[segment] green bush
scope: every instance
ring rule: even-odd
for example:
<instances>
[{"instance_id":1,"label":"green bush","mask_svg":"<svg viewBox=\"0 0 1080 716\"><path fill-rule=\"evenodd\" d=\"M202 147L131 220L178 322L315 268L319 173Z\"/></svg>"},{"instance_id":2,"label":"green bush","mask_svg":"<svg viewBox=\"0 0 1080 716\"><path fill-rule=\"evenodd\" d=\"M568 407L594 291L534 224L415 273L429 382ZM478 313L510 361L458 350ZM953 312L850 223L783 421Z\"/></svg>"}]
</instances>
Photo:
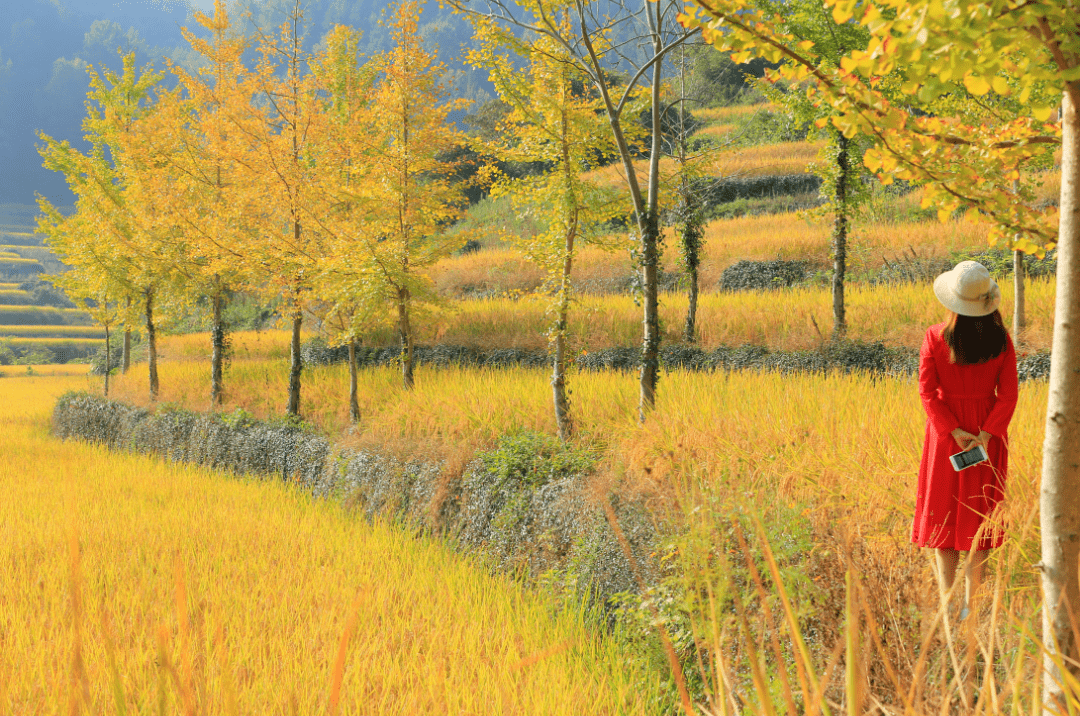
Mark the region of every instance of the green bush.
<instances>
[{"instance_id":1,"label":"green bush","mask_svg":"<svg viewBox=\"0 0 1080 716\"><path fill-rule=\"evenodd\" d=\"M511 484L524 487L536 488L553 481L576 475L582 475L590 471L597 458L587 449L564 444L554 436L528 431L502 436L494 449L480 454L479 458L486 471L496 479L499 486Z\"/></svg>"}]
</instances>

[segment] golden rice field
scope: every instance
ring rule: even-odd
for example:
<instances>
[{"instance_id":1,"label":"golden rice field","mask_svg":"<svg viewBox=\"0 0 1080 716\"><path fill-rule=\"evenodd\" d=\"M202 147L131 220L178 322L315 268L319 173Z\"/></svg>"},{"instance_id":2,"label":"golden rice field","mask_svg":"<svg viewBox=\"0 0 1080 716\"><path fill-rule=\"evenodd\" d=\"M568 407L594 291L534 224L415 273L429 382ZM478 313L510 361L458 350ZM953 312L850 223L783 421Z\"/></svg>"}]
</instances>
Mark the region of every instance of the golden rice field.
<instances>
[{"instance_id":1,"label":"golden rice field","mask_svg":"<svg viewBox=\"0 0 1080 716\"><path fill-rule=\"evenodd\" d=\"M86 338L93 339L104 338L104 329L99 326L40 325L0 325L0 338L14 337L29 338L36 338L35 342L39 342L43 339L79 339Z\"/></svg>"},{"instance_id":2,"label":"golden rice field","mask_svg":"<svg viewBox=\"0 0 1080 716\"><path fill-rule=\"evenodd\" d=\"M709 156L706 166L709 173L722 177L770 176L803 173L808 171L807 166L817 158L823 143L787 142L719 151ZM621 163L614 163L585 173L585 178L591 181L618 187L625 187L625 172ZM677 162L668 156L660 160L661 181L667 185L678 171ZM633 163L641 182L648 171L648 161L640 160Z\"/></svg>"},{"instance_id":3,"label":"golden rice field","mask_svg":"<svg viewBox=\"0 0 1080 716\"><path fill-rule=\"evenodd\" d=\"M712 124L733 122L734 120L746 118L758 113L773 110L774 106L770 104L758 104L756 105L736 105L724 107L717 107L694 109L691 113L700 120Z\"/></svg>"},{"instance_id":4,"label":"golden rice field","mask_svg":"<svg viewBox=\"0 0 1080 716\"><path fill-rule=\"evenodd\" d=\"M47 338L18 336L16 337L0 337L1 340L10 345L37 345L52 348L83 348L104 345L104 338L85 338L81 337L59 338Z\"/></svg>"},{"instance_id":5,"label":"golden rice field","mask_svg":"<svg viewBox=\"0 0 1080 716\"><path fill-rule=\"evenodd\" d=\"M801 218L795 214L774 214L741 217L710 222L705 229L699 282L705 292L713 290L724 269L739 260L767 260L771 259L804 260L825 270L830 257L831 227L827 221ZM920 257L944 257L953 251L982 249L986 246L988 228L986 224L966 219L946 222L928 221L905 223L866 221L854 223L849 241L848 271L852 276L879 269L884 261L905 260L912 250ZM441 260L432 269L432 278L441 295L455 298L471 290L484 289L496 292L534 290L543 280L543 273L515 248L495 248ZM587 246L576 252L573 275L576 285L584 292L609 292L612 282L625 279L633 269L627 250L613 251ZM668 230L663 265L666 271L679 272L677 238ZM918 195L913 195L896 200L918 205Z\"/></svg>"},{"instance_id":6,"label":"golden rice field","mask_svg":"<svg viewBox=\"0 0 1080 716\"><path fill-rule=\"evenodd\" d=\"M832 333L832 290L827 286L808 286L777 290L732 293L708 292L699 297L697 320L699 343L705 349L746 344L762 345L772 349L797 350L815 348ZM442 312L425 318L415 326L417 344L465 345L483 349L504 348L540 349L546 346L548 300L536 295L523 298L493 298L454 302ZM890 346L920 347L926 327L944 320L944 314L929 285L894 285L872 286L857 284L847 286L845 297L849 339L882 342ZM632 346L640 343L642 312L629 294L578 297L570 312L567 335L573 350L590 351L613 346ZM1027 328L1019 342L1023 351L1050 349L1055 293L1054 282L1039 278L1028 283L1026 293ZM683 293L662 293L660 299L661 325L665 342L680 342L688 301ZM1013 290L1010 282L1001 282L1003 297L1001 310L1007 325L1011 325ZM365 338L375 345L390 345L396 337L389 328L369 331Z\"/></svg>"},{"instance_id":7,"label":"golden rice field","mask_svg":"<svg viewBox=\"0 0 1080 716\"><path fill-rule=\"evenodd\" d=\"M292 714L303 713L378 714L639 714L655 710L659 680L626 664L610 639L601 639L579 613L554 611L543 599L432 542L358 519L336 504L315 501L282 483L248 481L49 437L47 424L53 401L63 391L88 385L85 378L0 378L0 485L0 712L19 714Z\"/></svg>"}]
</instances>

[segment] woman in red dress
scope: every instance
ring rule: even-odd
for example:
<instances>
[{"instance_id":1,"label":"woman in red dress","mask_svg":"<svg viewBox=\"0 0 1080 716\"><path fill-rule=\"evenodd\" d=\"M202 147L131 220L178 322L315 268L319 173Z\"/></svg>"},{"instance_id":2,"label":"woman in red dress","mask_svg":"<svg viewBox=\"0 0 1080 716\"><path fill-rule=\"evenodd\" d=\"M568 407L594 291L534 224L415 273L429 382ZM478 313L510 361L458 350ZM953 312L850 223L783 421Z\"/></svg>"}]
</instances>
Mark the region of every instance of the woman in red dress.
<instances>
[{"instance_id":1,"label":"woman in red dress","mask_svg":"<svg viewBox=\"0 0 1080 716\"><path fill-rule=\"evenodd\" d=\"M946 322L928 328L920 351L919 390L928 417L920 470L912 539L917 545L936 548L937 576L943 597L951 592L961 552L970 552L965 569L965 603L959 615L966 616L979 585L989 549L1001 545L1003 534L988 518L1002 499L1008 460L1007 428L1016 406L1018 386L1015 351L998 310L1002 293L984 266L974 261L965 261L936 279L933 291L950 313ZM956 472L948 456L972 448L979 443L985 448L990 460Z\"/></svg>"}]
</instances>

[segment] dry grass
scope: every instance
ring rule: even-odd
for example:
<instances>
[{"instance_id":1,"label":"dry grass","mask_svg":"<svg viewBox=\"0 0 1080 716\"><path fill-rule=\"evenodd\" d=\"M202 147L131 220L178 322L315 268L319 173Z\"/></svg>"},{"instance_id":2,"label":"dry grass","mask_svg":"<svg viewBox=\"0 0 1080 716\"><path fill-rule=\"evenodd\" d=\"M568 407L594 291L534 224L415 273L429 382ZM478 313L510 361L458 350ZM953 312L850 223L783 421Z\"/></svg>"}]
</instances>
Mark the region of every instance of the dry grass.
<instances>
[{"instance_id":1,"label":"dry grass","mask_svg":"<svg viewBox=\"0 0 1080 716\"><path fill-rule=\"evenodd\" d=\"M774 349L797 350L817 347L832 327L832 298L829 286L812 286L778 290L731 293L710 292L700 295L697 318L700 345L705 349L749 343ZM482 349L505 348L539 349L547 346L545 335L549 322L546 298L534 295L523 298L495 298L460 301L416 324L416 343L463 345ZM918 348L927 326L943 320L943 311L927 285L902 284L874 286L848 285L845 296L849 338L865 341L882 341L888 345ZM638 344L641 339L642 312L630 295L580 296L571 310L568 327L569 344L577 351ZM1052 281L1030 280L1027 290L1028 328L1021 340L1027 351L1050 348L1055 292ZM683 293L662 293L659 311L665 342L679 342L688 301ZM1012 282L1002 282L1002 312L1007 324L1011 326ZM365 339L372 345L390 345L395 339L391 329L370 332ZM209 344L206 338L189 340Z\"/></svg>"},{"instance_id":2,"label":"dry grass","mask_svg":"<svg viewBox=\"0 0 1080 716\"><path fill-rule=\"evenodd\" d=\"M772 176L807 173L809 165L817 160L818 155L823 147L824 143L792 142L786 142L720 151L708 159L710 174L722 177L741 177Z\"/></svg>"},{"instance_id":3,"label":"dry grass","mask_svg":"<svg viewBox=\"0 0 1080 716\"><path fill-rule=\"evenodd\" d=\"M25 378L0 381L3 463L0 467L0 594L6 595L0 615L0 708L21 714L97 713L592 714L654 712L659 683L624 663L608 639L599 639L574 612L552 615L551 604L436 544L358 519L333 503L315 502L287 484L250 482L77 443L61 443L47 436L46 424L54 397L63 390L86 384L83 378Z\"/></svg>"},{"instance_id":4,"label":"dry grass","mask_svg":"<svg viewBox=\"0 0 1080 716\"><path fill-rule=\"evenodd\" d=\"M739 260L765 260L777 258L808 261L824 269L829 262L831 227L827 219L800 218L797 214L770 214L712 221L706 227L700 280L703 292L713 290L724 269ZM920 256L944 257L955 251L985 248L989 228L986 224L966 219L945 222L931 221L897 223L871 220L855 222L849 240L849 274L854 277L879 269L885 260L892 260L913 250ZM453 298L535 291L543 281L542 272L514 248L496 248L441 260L431 272L440 295ZM576 254L573 275L579 290L585 293L624 291L633 268L628 251L607 251L587 246ZM666 231L665 271L678 271L677 238L670 229ZM919 204L918 192L894 200L909 206Z\"/></svg>"},{"instance_id":5,"label":"dry grass","mask_svg":"<svg viewBox=\"0 0 1080 716\"><path fill-rule=\"evenodd\" d=\"M775 108L769 104L757 104L755 105L738 105L698 109L693 110L692 114L698 119L711 124L728 123L751 116L759 112L765 112Z\"/></svg>"}]
</instances>

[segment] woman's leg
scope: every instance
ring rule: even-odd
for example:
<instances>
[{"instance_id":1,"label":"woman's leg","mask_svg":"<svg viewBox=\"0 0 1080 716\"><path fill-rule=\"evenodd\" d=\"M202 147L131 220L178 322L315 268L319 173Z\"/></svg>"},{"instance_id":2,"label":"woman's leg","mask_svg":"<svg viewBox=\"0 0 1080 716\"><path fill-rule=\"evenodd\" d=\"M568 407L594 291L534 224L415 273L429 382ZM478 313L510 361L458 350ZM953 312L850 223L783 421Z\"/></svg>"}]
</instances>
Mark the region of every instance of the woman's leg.
<instances>
[{"instance_id":1,"label":"woman's leg","mask_svg":"<svg viewBox=\"0 0 1080 716\"><path fill-rule=\"evenodd\" d=\"M973 550L969 556L965 568L965 604L969 609L973 609L974 605L974 600L982 581L984 572L985 564L988 558L989 550Z\"/></svg>"},{"instance_id":2,"label":"woman's leg","mask_svg":"<svg viewBox=\"0 0 1080 716\"><path fill-rule=\"evenodd\" d=\"M940 592L940 597L943 602L947 600L948 596L954 585L957 568L959 561L959 552L954 549L947 549L936 549L936 568L935 570Z\"/></svg>"}]
</instances>

